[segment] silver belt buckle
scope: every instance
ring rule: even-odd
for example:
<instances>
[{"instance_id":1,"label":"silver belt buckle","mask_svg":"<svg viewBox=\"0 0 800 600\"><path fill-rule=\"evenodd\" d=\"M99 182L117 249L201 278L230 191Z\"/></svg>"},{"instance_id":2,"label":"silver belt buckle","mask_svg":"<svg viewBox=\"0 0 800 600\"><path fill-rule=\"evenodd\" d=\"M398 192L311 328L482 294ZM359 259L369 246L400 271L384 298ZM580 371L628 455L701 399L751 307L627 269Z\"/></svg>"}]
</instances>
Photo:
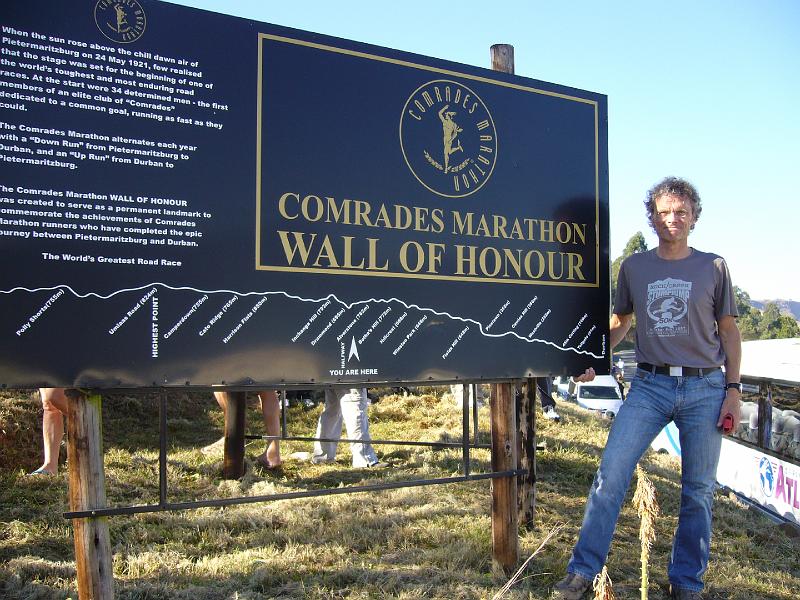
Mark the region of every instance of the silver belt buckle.
<instances>
[{"instance_id":1,"label":"silver belt buckle","mask_svg":"<svg viewBox=\"0 0 800 600\"><path fill-rule=\"evenodd\" d=\"M672 376L676 377L680 377L683 375L682 372L682 367L680 366L669 366L669 375Z\"/></svg>"}]
</instances>

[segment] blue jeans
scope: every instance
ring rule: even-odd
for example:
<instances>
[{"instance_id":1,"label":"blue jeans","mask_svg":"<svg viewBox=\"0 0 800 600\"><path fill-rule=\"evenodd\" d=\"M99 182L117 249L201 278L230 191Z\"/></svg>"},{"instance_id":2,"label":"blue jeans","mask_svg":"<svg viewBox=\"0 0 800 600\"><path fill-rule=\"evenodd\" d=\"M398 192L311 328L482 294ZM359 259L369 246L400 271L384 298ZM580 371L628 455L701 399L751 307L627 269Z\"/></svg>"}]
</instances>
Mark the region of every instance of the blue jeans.
<instances>
[{"instance_id":1,"label":"blue jeans","mask_svg":"<svg viewBox=\"0 0 800 600\"><path fill-rule=\"evenodd\" d=\"M579 538L566 570L591 580L604 566L621 507L637 462L663 427L673 420L679 430L682 455L680 513L668 567L669 581L675 587L695 591L703 590L703 575L707 568L711 535L712 505L722 436L716 425L725 395L725 378L720 370L707 375L691 377L674 377L638 370L628 395L613 423L602 459L591 489Z\"/></svg>"}]
</instances>

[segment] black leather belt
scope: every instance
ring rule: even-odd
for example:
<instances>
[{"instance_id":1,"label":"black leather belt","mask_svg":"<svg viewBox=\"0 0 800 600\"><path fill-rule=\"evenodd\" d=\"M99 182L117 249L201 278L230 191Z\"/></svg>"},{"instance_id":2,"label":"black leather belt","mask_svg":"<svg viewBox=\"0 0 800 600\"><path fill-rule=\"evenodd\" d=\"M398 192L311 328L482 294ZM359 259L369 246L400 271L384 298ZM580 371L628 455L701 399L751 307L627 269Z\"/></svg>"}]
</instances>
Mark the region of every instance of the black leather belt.
<instances>
[{"instance_id":1,"label":"black leather belt","mask_svg":"<svg viewBox=\"0 0 800 600\"><path fill-rule=\"evenodd\" d=\"M672 376L681 376L685 377L706 375L720 370L720 367L701 368L668 366L658 366L647 363L638 363L637 368L656 374Z\"/></svg>"}]
</instances>

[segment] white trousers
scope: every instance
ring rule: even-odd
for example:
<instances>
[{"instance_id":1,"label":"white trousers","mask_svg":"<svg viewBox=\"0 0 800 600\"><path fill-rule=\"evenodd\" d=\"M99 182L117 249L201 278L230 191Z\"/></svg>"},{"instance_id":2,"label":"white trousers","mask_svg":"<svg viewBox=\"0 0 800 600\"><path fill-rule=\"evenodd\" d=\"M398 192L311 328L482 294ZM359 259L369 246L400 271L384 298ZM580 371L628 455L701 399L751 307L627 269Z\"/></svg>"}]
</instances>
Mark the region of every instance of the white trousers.
<instances>
[{"instance_id":1,"label":"white trousers","mask_svg":"<svg viewBox=\"0 0 800 600\"><path fill-rule=\"evenodd\" d=\"M349 443L352 456L352 466L356 468L366 467L379 461L370 441L367 412L368 400L365 388L336 388L325 390L325 407L319 418L316 437L339 440L344 422L348 439L362 441ZM316 441L312 457L312 462L331 462L335 460L338 441L322 442Z\"/></svg>"}]
</instances>

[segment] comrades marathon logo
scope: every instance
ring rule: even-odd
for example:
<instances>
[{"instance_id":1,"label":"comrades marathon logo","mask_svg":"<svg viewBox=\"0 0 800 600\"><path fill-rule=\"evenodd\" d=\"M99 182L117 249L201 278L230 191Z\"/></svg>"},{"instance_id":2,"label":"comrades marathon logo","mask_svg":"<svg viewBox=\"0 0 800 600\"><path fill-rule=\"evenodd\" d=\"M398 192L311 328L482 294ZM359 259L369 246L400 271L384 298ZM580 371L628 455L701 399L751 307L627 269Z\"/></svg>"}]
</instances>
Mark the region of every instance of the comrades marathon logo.
<instances>
[{"instance_id":1,"label":"comrades marathon logo","mask_svg":"<svg viewBox=\"0 0 800 600\"><path fill-rule=\"evenodd\" d=\"M137 0L98 0L94 10L96 24L105 37L113 41L121 43L128 43L138 40L144 32L146 25L146 18L144 10Z\"/></svg>"},{"instance_id":2,"label":"comrades marathon logo","mask_svg":"<svg viewBox=\"0 0 800 600\"><path fill-rule=\"evenodd\" d=\"M647 287L647 313L650 319L647 325L647 334L651 336L669 337L689 334L689 322L687 317L689 300L691 293L692 283L671 278L650 282Z\"/></svg>"},{"instance_id":3,"label":"comrades marathon logo","mask_svg":"<svg viewBox=\"0 0 800 600\"><path fill-rule=\"evenodd\" d=\"M462 84L448 80L435 80L424 84L412 93L404 106L400 122L400 135L401 149L408 167L422 186L439 195L449 197L465 197L479 190L490 177L495 166L497 153L497 136L493 120L486 106L476 93Z\"/></svg>"}]
</instances>

